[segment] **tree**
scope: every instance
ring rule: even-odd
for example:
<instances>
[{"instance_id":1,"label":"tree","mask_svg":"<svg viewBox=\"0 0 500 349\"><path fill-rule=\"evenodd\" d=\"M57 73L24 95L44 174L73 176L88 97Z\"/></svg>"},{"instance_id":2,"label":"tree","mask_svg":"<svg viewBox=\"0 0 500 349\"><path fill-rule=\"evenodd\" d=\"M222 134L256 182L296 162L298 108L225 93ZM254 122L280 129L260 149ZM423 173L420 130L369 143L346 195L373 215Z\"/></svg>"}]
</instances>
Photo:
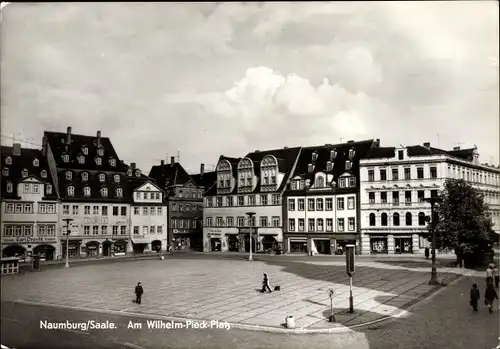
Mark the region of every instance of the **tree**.
<instances>
[{"instance_id":1,"label":"tree","mask_svg":"<svg viewBox=\"0 0 500 349\"><path fill-rule=\"evenodd\" d=\"M493 224L490 216L487 211L487 206L484 202L484 198L482 194L465 181L461 179L450 179L445 182L443 193L441 195L441 201L436 209L437 218L436 231L436 240L437 248L454 248L458 258L476 256L490 249L495 234L492 228ZM432 232L430 225L427 228Z\"/></svg>"}]
</instances>

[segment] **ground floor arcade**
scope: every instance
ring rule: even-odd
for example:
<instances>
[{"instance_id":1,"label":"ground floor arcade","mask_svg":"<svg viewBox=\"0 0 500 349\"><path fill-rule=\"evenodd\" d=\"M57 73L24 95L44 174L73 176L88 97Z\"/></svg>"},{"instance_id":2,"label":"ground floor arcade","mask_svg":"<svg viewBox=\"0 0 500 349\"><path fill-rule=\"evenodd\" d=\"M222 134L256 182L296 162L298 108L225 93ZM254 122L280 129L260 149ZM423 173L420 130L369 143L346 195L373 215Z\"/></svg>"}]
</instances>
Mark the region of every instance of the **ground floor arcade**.
<instances>
[{"instance_id":1,"label":"ground floor arcade","mask_svg":"<svg viewBox=\"0 0 500 349\"><path fill-rule=\"evenodd\" d=\"M346 245L351 244L356 246L356 250L359 254L359 250L360 243L359 238L359 234L338 234L334 233L330 234L291 233L284 233L284 252L289 254L298 253L302 253L312 255L324 254L328 255L339 254L343 254L345 250Z\"/></svg>"},{"instance_id":2,"label":"ground floor arcade","mask_svg":"<svg viewBox=\"0 0 500 349\"><path fill-rule=\"evenodd\" d=\"M430 244L426 237L427 233L409 232L402 231L384 232L379 231L375 232L363 232L362 239L362 250L363 254L422 254L426 247L430 247Z\"/></svg>"},{"instance_id":3,"label":"ground floor arcade","mask_svg":"<svg viewBox=\"0 0 500 349\"><path fill-rule=\"evenodd\" d=\"M203 252L249 252L251 247L253 252L270 253L283 250L283 243L281 231L275 228L252 228L251 235L249 228L204 228L203 235Z\"/></svg>"},{"instance_id":4,"label":"ground floor arcade","mask_svg":"<svg viewBox=\"0 0 500 349\"><path fill-rule=\"evenodd\" d=\"M31 260L35 256L37 256L43 261L55 260L59 252L58 245L55 240L51 242L40 242L20 243L16 243L6 244L2 243L1 247L2 251L2 257L16 257L20 259L20 261L27 261Z\"/></svg>"}]
</instances>

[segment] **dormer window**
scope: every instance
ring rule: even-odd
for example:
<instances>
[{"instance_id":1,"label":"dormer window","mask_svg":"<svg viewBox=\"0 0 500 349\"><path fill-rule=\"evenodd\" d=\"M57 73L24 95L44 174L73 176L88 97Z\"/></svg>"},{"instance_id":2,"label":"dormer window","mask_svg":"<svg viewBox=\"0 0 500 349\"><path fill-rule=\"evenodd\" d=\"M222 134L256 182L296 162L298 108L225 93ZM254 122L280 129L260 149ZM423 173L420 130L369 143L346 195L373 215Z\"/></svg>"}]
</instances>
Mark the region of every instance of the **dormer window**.
<instances>
[{"instance_id":1,"label":"dormer window","mask_svg":"<svg viewBox=\"0 0 500 349\"><path fill-rule=\"evenodd\" d=\"M308 167L308 172L313 172L314 168L313 164L309 164Z\"/></svg>"},{"instance_id":2,"label":"dormer window","mask_svg":"<svg viewBox=\"0 0 500 349\"><path fill-rule=\"evenodd\" d=\"M33 162L33 166L35 167L39 167L39 160L38 159L34 159Z\"/></svg>"},{"instance_id":3,"label":"dormer window","mask_svg":"<svg viewBox=\"0 0 500 349\"><path fill-rule=\"evenodd\" d=\"M2 171L2 175L4 176L8 176L9 174L9 168L4 168Z\"/></svg>"},{"instance_id":4,"label":"dormer window","mask_svg":"<svg viewBox=\"0 0 500 349\"><path fill-rule=\"evenodd\" d=\"M12 159L9 155L7 158L6 156L5 162L7 165L11 165L12 163Z\"/></svg>"},{"instance_id":5,"label":"dormer window","mask_svg":"<svg viewBox=\"0 0 500 349\"><path fill-rule=\"evenodd\" d=\"M127 171L127 176L131 177L132 175L132 171L133 170L129 169Z\"/></svg>"},{"instance_id":6,"label":"dormer window","mask_svg":"<svg viewBox=\"0 0 500 349\"><path fill-rule=\"evenodd\" d=\"M69 155L64 155L62 156L63 162L68 163L69 161Z\"/></svg>"},{"instance_id":7,"label":"dormer window","mask_svg":"<svg viewBox=\"0 0 500 349\"><path fill-rule=\"evenodd\" d=\"M326 167L326 171L332 171L333 169L333 163L330 161L328 161Z\"/></svg>"},{"instance_id":8,"label":"dormer window","mask_svg":"<svg viewBox=\"0 0 500 349\"><path fill-rule=\"evenodd\" d=\"M46 194L50 195L51 193L52 195L52 186L51 184L47 184L46 187Z\"/></svg>"},{"instance_id":9,"label":"dormer window","mask_svg":"<svg viewBox=\"0 0 500 349\"><path fill-rule=\"evenodd\" d=\"M352 164L350 160L346 160L345 164L345 168L346 170L350 170L352 168Z\"/></svg>"},{"instance_id":10,"label":"dormer window","mask_svg":"<svg viewBox=\"0 0 500 349\"><path fill-rule=\"evenodd\" d=\"M23 169L22 172L22 177L25 178L28 176L28 172L27 169Z\"/></svg>"},{"instance_id":11,"label":"dormer window","mask_svg":"<svg viewBox=\"0 0 500 349\"><path fill-rule=\"evenodd\" d=\"M114 159L110 159L110 164L112 167L116 167L116 160Z\"/></svg>"},{"instance_id":12,"label":"dormer window","mask_svg":"<svg viewBox=\"0 0 500 349\"><path fill-rule=\"evenodd\" d=\"M312 160L314 163L317 159L318 155L315 151L312 155Z\"/></svg>"},{"instance_id":13,"label":"dormer window","mask_svg":"<svg viewBox=\"0 0 500 349\"><path fill-rule=\"evenodd\" d=\"M330 159L332 160L336 159L337 155L337 151L334 149L330 151Z\"/></svg>"},{"instance_id":14,"label":"dormer window","mask_svg":"<svg viewBox=\"0 0 500 349\"><path fill-rule=\"evenodd\" d=\"M72 172L68 171L65 173L66 180L72 180Z\"/></svg>"},{"instance_id":15,"label":"dormer window","mask_svg":"<svg viewBox=\"0 0 500 349\"><path fill-rule=\"evenodd\" d=\"M136 170L135 172L135 176L138 177L140 177L141 173L140 170Z\"/></svg>"},{"instance_id":16,"label":"dormer window","mask_svg":"<svg viewBox=\"0 0 500 349\"><path fill-rule=\"evenodd\" d=\"M87 147L83 147L82 150L82 151L84 155L88 155L88 148Z\"/></svg>"},{"instance_id":17,"label":"dormer window","mask_svg":"<svg viewBox=\"0 0 500 349\"><path fill-rule=\"evenodd\" d=\"M315 184L316 188L323 188L324 186L324 178L322 177L317 177L316 182Z\"/></svg>"},{"instance_id":18,"label":"dormer window","mask_svg":"<svg viewBox=\"0 0 500 349\"><path fill-rule=\"evenodd\" d=\"M12 193L13 191L13 186L12 182L8 181L10 182L7 182L6 187L7 193Z\"/></svg>"},{"instance_id":19,"label":"dormer window","mask_svg":"<svg viewBox=\"0 0 500 349\"><path fill-rule=\"evenodd\" d=\"M100 158L96 158L95 160L96 164L100 166L102 163L102 159Z\"/></svg>"},{"instance_id":20,"label":"dormer window","mask_svg":"<svg viewBox=\"0 0 500 349\"><path fill-rule=\"evenodd\" d=\"M104 154L104 150L101 148L98 149L98 154L99 156L103 156Z\"/></svg>"},{"instance_id":21,"label":"dormer window","mask_svg":"<svg viewBox=\"0 0 500 349\"><path fill-rule=\"evenodd\" d=\"M85 172L83 173L82 174L82 180L84 181L88 181L88 174L89 173Z\"/></svg>"},{"instance_id":22,"label":"dormer window","mask_svg":"<svg viewBox=\"0 0 500 349\"><path fill-rule=\"evenodd\" d=\"M106 180L105 175L106 174L101 174L103 173L99 174L99 180L100 182L104 182Z\"/></svg>"},{"instance_id":23,"label":"dormer window","mask_svg":"<svg viewBox=\"0 0 500 349\"><path fill-rule=\"evenodd\" d=\"M123 196L123 190L121 188L117 188L116 191L116 195L118 198L122 198Z\"/></svg>"},{"instance_id":24,"label":"dormer window","mask_svg":"<svg viewBox=\"0 0 500 349\"><path fill-rule=\"evenodd\" d=\"M67 196L71 196L70 197L74 196L74 188L73 186L69 186L68 188L67 186Z\"/></svg>"},{"instance_id":25,"label":"dormer window","mask_svg":"<svg viewBox=\"0 0 500 349\"><path fill-rule=\"evenodd\" d=\"M47 171L46 170L42 170L41 173L41 177L43 178L47 178Z\"/></svg>"},{"instance_id":26,"label":"dormer window","mask_svg":"<svg viewBox=\"0 0 500 349\"><path fill-rule=\"evenodd\" d=\"M106 188L101 188L101 196L103 197L107 197L108 195L108 189Z\"/></svg>"},{"instance_id":27,"label":"dormer window","mask_svg":"<svg viewBox=\"0 0 500 349\"><path fill-rule=\"evenodd\" d=\"M115 183L119 183L120 181L120 176L118 175L114 175L114 181Z\"/></svg>"},{"instance_id":28,"label":"dormer window","mask_svg":"<svg viewBox=\"0 0 500 349\"><path fill-rule=\"evenodd\" d=\"M84 187L84 195L85 197L89 197L91 193L91 190L89 186L85 186L87 187Z\"/></svg>"},{"instance_id":29,"label":"dormer window","mask_svg":"<svg viewBox=\"0 0 500 349\"><path fill-rule=\"evenodd\" d=\"M353 159L354 155L355 155L355 151L354 149L350 149L349 152L349 159Z\"/></svg>"},{"instance_id":30,"label":"dormer window","mask_svg":"<svg viewBox=\"0 0 500 349\"><path fill-rule=\"evenodd\" d=\"M83 156L79 156L78 159L79 164L84 164L85 162L85 157Z\"/></svg>"}]
</instances>

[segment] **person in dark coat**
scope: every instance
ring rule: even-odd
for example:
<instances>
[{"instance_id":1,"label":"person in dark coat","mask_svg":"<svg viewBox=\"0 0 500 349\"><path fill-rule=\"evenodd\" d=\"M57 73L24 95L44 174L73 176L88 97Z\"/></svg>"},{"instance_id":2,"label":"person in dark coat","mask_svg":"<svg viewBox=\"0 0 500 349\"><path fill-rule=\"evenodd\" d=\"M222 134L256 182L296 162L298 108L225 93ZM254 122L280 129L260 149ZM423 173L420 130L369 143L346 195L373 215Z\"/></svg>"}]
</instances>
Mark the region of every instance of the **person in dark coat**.
<instances>
[{"instance_id":1,"label":"person in dark coat","mask_svg":"<svg viewBox=\"0 0 500 349\"><path fill-rule=\"evenodd\" d=\"M261 293L264 293L266 289L271 293L272 291L270 287L269 279L266 273L264 273L263 285L262 286Z\"/></svg>"},{"instance_id":2,"label":"person in dark coat","mask_svg":"<svg viewBox=\"0 0 500 349\"><path fill-rule=\"evenodd\" d=\"M141 304L141 300L143 293L144 293L143 288L140 282L139 282L135 288L136 300L136 302L137 304Z\"/></svg>"},{"instance_id":3,"label":"person in dark coat","mask_svg":"<svg viewBox=\"0 0 500 349\"><path fill-rule=\"evenodd\" d=\"M429 256L430 252L428 247L426 247L425 250L425 258L428 259L429 259Z\"/></svg>"},{"instance_id":4,"label":"person in dark coat","mask_svg":"<svg viewBox=\"0 0 500 349\"><path fill-rule=\"evenodd\" d=\"M493 278L495 286L495 288L499 289L500 279L499 270L497 266L495 264L493 267Z\"/></svg>"},{"instance_id":5,"label":"person in dark coat","mask_svg":"<svg viewBox=\"0 0 500 349\"><path fill-rule=\"evenodd\" d=\"M489 312L492 313L493 311L492 307L493 305L493 301L496 299L498 299L498 296L496 292L492 283L488 283L486 288L485 295L485 305L489 306L488 307Z\"/></svg>"},{"instance_id":6,"label":"person in dark coat","mask_svg":"<svg viewBox=\"0 0 500 349\"><path fill-rule=\"evenodd\" d=\"M470 291L470 304L473 308L474 311L478 311L478 301L480 298L480 293L476 283L474 283Z\"/></svg>"}]
</instances>

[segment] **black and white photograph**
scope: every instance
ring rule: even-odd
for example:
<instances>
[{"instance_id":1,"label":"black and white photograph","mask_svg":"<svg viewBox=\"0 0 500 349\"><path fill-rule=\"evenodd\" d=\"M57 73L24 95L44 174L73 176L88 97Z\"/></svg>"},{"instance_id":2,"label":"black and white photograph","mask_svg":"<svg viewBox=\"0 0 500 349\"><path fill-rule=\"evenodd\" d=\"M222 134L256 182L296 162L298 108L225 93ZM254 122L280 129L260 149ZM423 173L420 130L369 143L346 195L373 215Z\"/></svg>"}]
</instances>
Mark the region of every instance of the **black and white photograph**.
<instances>
[{"instance_id":1,"label":"black and white photograph","mask_svg":"<svg viewBox=\"0 0 500 349\"><path fill-rule=\"evenodd\" d=\"M494 0L456 1L134 2L0 2L0 228L1 256L0 343L2 349L398 349L500 349L500 179L499 2Z\"/></svg>"}]
</instances>

